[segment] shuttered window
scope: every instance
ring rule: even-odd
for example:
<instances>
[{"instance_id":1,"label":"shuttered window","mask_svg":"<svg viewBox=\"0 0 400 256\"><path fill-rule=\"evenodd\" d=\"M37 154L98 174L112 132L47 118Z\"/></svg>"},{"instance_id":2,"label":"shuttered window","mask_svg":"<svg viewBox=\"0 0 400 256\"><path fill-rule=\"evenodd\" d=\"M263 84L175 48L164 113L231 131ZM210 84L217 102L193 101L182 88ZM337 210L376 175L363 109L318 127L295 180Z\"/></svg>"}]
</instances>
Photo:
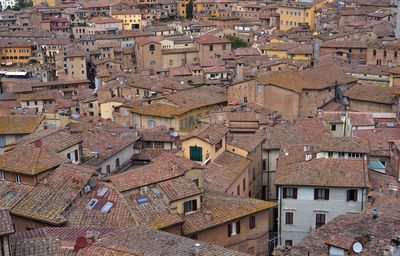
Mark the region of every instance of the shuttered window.
<instances>
[{"instance_id":1,"label":"shuttered window","mask_svg":"<svg viewBox=\"0 0 400 256\"><path fill-rule=\"evenodd\" d=\"M326 221L326 214L316 214L316 224L315 228L317 229L324 225Z\"/></svg>"},{"instance_id":2,"label":"shuttered window","mask_svg":"<svg viewBox=\"0 0 400 256\"><path fill-rule=\"evenodd\" d=\"M350 189L348 190L347 191L347 201L356 201L358 200L357 196L358 198L358 190L356 189Z\"/></svg>"},{"instance_id":3,"label":"shuttered window","mask_svg":"<svg viewBox=\"0 0 400 256\"><path fill-rule=\"evenodd\" d=\"M294 213L292 212L286 212L285 215L285 224L288 225L292 225L293 223L293 217Z\"/></svg>"},{"instance_id":4,"label":"shuttered window","mask_svg":"<svg viewBox=\"0 0 400 256\"><path fill-rule=\"evenodd\" d=\"M200 147L195 146L191 146L190 149L190 160L195 161L200 161L201 163L202 159L202 148Z\"/></svg>"},{"instance_id":5,"label":"shuttered window","mask_svg":"<svg viewBox=\"0 0 400 256\"><path fill-rule=\"evenodd\" d=\"M284 187L283 190L283 197L284 199L288 198L297 199L297 188L289 187Z\"/></svg>"},{"instance_id":6,"label":"shuttered window","mask_svg":"<svg viewBox=\"0 0 400 256\"><path fill-rule=\"evenodd\" d=\"M329 189L317 188L315 189L314 190L314 199L317 200L329 200Z\"/></svg>"}]
</instances>

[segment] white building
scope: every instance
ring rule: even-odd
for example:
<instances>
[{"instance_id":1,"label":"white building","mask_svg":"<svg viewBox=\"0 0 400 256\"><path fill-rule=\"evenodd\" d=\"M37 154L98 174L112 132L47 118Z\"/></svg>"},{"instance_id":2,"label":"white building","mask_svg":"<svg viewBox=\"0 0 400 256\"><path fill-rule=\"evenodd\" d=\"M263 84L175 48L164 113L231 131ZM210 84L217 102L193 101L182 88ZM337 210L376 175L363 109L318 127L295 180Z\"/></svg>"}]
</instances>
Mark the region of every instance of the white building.
<instances>
[{"instance_id":1,"label":"white building","mask_svg":"<svg viewBox=\"0 0 400 256\"><path fill-rule=\"evenodd\" d=\"M366 198L366 192L368 184L366 155L369 151L368 145L356 138L335 138L330 142L319 147L320 151L310 146L302 145L283 147L280 152L276 179L275 183L278 187L278 200L279 204L278 222L279 244L295 244L314 230L341 214L356 214L362 212Z\"/></svg>"},{"instance_id":2,"label":"white building","mask_svg":"<svg viewBox=\"0 0 400 256\"><path fill-rule=\"evenodd\" d=\"M0 0L1 5L2 9L3 10L7 8L8 7L12 8L13 7L16 5L17 5L17 1L15 0Z\"/></svg>"}]
</instances>

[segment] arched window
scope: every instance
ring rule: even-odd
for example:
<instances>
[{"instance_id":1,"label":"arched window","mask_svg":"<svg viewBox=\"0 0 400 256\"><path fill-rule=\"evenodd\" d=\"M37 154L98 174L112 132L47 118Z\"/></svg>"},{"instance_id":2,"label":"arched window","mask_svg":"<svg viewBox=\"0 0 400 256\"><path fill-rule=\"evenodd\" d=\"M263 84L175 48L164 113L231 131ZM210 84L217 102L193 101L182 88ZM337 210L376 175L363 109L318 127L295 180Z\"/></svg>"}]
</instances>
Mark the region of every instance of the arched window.
<instances>
[{"instance_id":1,"label":"arched window","mask_svg":"<svg viewBox=\"0 0 400 256\"><path fill-rule=\"evenodd\" d=\"M155 47L152 43L149 47L150 52L151 51L154 51L155 49Z\"/></svg>"}]
</instances>

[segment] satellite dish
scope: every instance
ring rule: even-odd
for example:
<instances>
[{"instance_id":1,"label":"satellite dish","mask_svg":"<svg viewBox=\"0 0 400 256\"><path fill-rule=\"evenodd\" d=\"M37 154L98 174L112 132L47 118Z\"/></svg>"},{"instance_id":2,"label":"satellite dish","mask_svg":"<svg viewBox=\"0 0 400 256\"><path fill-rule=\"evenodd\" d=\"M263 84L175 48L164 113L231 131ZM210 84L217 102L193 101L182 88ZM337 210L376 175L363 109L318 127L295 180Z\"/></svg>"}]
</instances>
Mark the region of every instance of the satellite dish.
<instances>
[{"instance_id":1,"label":"satellite dish","mask_svg":"<svg viewBox=\"0 0 400 256\"><path fill-rule=\"evenodd\" d=\"M358 254L362 251L362 244L358 242L357 242L353 244L353 248L352 246L354 252Z\"/></svg>"}]
</instances>

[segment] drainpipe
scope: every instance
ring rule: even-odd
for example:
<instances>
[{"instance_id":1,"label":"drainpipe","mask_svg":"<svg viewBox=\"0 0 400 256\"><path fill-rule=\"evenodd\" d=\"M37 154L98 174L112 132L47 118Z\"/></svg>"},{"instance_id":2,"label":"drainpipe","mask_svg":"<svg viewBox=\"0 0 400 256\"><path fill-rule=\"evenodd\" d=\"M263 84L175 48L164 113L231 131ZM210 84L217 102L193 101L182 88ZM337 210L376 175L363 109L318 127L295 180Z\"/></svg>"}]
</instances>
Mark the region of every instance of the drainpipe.
<instances>
[{"instance_id":1,"label":"drainpipe","mask_svg":"<svg viewBox=\"0 0 400 256\"><path fill-rule=\"evenodd\" d=\"M279 202L278 206L279 210L278 223L278 244L281 245L281 232L282 210L282 205L281 188L283 187L279 186L278 193Z\"/></svg>"}]
</instances>

